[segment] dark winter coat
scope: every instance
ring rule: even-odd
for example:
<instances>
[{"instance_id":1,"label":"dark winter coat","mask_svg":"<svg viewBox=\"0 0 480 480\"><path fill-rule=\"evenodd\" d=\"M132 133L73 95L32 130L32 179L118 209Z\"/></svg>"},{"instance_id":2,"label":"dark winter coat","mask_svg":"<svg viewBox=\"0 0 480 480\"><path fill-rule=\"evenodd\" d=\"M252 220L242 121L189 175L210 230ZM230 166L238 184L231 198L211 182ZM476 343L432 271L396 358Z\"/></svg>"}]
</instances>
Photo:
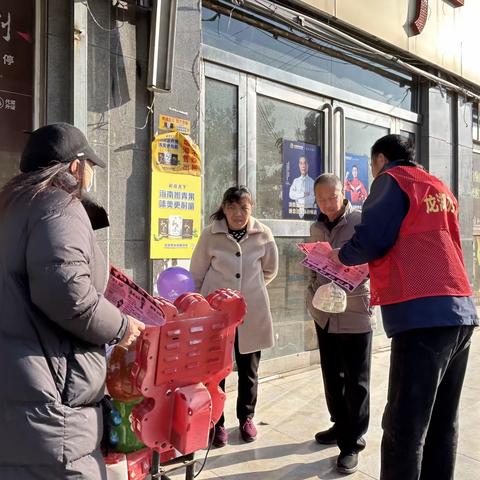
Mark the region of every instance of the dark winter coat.
<instances>
[{"instance_id":1,"label":"dark winter coat","mask_svg":"<svg viewBox=\"0 0 480 480\"><path fill-rule=\"evenodd\" d=\"M102 413L99 403L103 396L106 370L105 345L116 337L122 329L123 321L121 312L101 295L106 284L107 269L85 209L77 199L61 190L39 194L29 205L25 199L17 200L0 214L0 382L0 480L46 479L84 479L93 480L105 478L105 469L99 450L102 433Z\"/></svg>"}]
</instances>

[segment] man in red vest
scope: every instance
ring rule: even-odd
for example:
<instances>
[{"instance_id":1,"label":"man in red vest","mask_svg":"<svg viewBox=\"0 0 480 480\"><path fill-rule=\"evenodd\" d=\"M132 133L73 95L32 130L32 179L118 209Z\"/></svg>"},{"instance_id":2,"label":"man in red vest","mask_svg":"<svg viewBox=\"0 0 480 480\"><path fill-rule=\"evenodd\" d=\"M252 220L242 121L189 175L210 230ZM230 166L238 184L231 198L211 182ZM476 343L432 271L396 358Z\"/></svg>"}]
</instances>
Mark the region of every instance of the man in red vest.
<instances>
[{"instance_id":1,"label":"man in red vest","mask_svg":"<svg viewBox=\"0 0 480 480\"><path fill-rule=\"evenodd\" d=\"M381 480L453 480L458 430L458 408L468 357L470 342L474 327L479 321L471 298L472 290L464 267L458 219L458 202L447 186L414 162L414 147L407 137L388 135L376 141L371 150L371 168L375 179L363 208L361 221L350 241L331 255L334 260L346 265L369 264L371 283L371 304L381 306L385 332L392 338L388 398L382 424L384 432L382 441Z\"/></svg>"}]
</instances>

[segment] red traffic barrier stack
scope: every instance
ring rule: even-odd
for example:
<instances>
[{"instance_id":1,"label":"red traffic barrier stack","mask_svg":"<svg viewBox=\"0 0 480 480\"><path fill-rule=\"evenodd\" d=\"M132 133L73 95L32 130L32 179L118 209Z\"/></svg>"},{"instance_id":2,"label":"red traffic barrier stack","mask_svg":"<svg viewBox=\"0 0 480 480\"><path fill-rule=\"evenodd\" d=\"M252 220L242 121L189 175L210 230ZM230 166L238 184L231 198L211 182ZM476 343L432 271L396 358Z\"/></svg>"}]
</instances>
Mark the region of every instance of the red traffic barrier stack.
<instances>
[{"instance_id":1,"label":"red traffic barrier stack","mask_svg":"<svg viewBox=\"0 0 480 480\"><path fill-rule=\"evenodd\" d=\"M206 298L196 293L188 293L181 296L173 304L160 298L159 303L165 315L166 323L159 327L148 327L137 342L136 359L132 369L133 382L144 400L133 408L131 420L134 432L146 446L160 453L174 449L185 455L207 447L210 428L218 421L224 408L225 396L218 383L232 371L232 357L236 328L242 321L246 311L245 301L239 293L225 289L214 291Z\"/></svg>"}]
</instances>

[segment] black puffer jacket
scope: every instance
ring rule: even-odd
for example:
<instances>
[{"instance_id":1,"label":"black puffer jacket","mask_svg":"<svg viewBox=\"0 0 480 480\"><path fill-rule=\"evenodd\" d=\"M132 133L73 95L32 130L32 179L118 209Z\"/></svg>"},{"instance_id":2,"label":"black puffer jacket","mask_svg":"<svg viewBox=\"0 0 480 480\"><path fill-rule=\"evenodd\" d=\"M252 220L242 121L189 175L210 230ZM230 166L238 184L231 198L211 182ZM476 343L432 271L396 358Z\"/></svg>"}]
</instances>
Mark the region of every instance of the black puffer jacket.
<instances>
[{"instance_id":1,"label":"black puffer jacket","mask_svg":"<svg viewBox=\"0 0 480 480\"><path fill-rule=\"evenodd\" d=\"M47 479L105 479L105 469L99 450L102 428L102 415L99 403L103 396L106 367L104 345L119 335L125 325L120 311L106 300L101 293L105 289L107 270L103 256L96 242L90 221L80 201L60 189L38 195L29 205L23 198L16 201L0 216L0 382L0 480Z\"/></svg>"}]
</instances>

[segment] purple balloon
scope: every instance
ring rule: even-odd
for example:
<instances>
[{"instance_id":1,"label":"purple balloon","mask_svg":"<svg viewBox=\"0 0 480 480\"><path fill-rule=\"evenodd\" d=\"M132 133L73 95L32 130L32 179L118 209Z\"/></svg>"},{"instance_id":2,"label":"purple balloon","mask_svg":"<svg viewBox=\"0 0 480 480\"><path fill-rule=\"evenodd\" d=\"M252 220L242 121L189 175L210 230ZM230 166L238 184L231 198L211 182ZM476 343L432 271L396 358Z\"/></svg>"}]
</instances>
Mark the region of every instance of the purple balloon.
<instances>
[{"instance_id":1,"label":"purple balloon","mask_svg":"<svg viewBox=\"0 0 480 480\"><path fill-rule=\"evenodd\" d=\"M160 273L157 279L157 288L159 296L160 296L172 302L178 297L184 293L195 291L195 283L190 272L182 267L171 267Z\"/></svg>"}]
</instances>

